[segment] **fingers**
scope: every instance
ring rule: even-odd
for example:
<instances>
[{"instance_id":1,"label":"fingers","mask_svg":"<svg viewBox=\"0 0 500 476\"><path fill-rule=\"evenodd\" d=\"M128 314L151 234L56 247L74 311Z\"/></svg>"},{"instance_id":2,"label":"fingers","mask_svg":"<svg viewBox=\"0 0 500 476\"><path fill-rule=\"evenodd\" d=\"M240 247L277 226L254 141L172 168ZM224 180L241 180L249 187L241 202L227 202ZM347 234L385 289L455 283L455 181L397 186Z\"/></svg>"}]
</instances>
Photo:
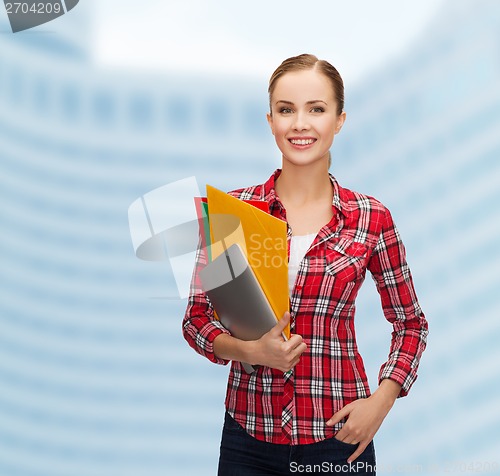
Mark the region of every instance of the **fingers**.
<instances>
[{"instance_id":1,"label":"fingers","mask_svg":"<svg viewBox=\"0 0 500 476\"><path fill-rule=\"evenodd\" d=\"M282 344L282 349L292 357L299 356L306 350L307 346L300 335L293 335L290 339Z\"/></svg>"},{"instance_id":2,"label":"fingers","mask_svg":"<svg viewBox=\"0 0 500 476\"><path fill-rule=\"evenodd\" d=\"M307 349L307 345L303 341L301 336L296 334L291 336L289 340L284 340L282 333L285 328L290 322L290 312L285 312L283 316L270 331L259 339L267 355L264 361L266 365L280 370L286 372L292 369L298 363L303 352Z\"/></svg>"},{"instance_id":3,"label":"fingers","mask_svg":"<svg viewBox=\"0 0 500 476\"><path fill-rule=\"evenodd\" d=\"M283 348L286 350L291 351L303 344L303 337L297 334L293 334L287 342L283 344Z\"/></svg>"},{"instance_id":4,"label":"fingers","mask_svg":"<svg viewBox=\"0 0 500 476\"><path fill-rule=\"evenodd\" d=\"M332 426L338 423L346 417L348 416L351 410L349 404L345 406L340 410L333 415L326 423L327 426ZM341 437L337 438L341 440ZM342 431L340 429L339 433Z\"/></svg>"},{"instance_id":5,"label":"fingers","mask_svg":"<svg viewBox=\"0 0 500 476\"><path fill-rule=\"evenodd\" d=\"M307 349L307 345L305 343L301 342L299 345L289 351L289 358L292 360L299 359L303 352Z\"/></svg>"},{"instance_id":6,"label":"fingers","mask_svg":"<svg viewBox=\"0 0 500 476\"><path fill-rule=\"evenodd\" d=\"M272 329L271 332L276 335L280 335L289 323L290 321L290 314L289 312L285 312L283 316Z\"/></svg>"},{"instance_id":7,"label":"fingers","mask_svg":"<svg viewBox=\"0 0 500 476\"><path fill-rule=\"evenodd\" d=\"M366 448L368 446L369 442L365 442L361 443L361 441L357 449L356 450L347 460L348 463L351 463L357 459L363 452Z\"/></svg>"},{"instance_id":8,"label":"fingers","mask_svg":"<svg viewBox=\"0 0 500 476\"><path fill-rule=\"evenodd\" d=\"M302 342L302 338L299 336L295 336L300 338L295 341L300 343L296 347L292 348L286 352L286 358L285 356L286 363L284 367L279 370L285 371L285 372L290 370L296 366L299 361L302 354L306 349L307 345ZM285 343L287 345L291 342L289 341Z\"/></svg>"}]
</instances>

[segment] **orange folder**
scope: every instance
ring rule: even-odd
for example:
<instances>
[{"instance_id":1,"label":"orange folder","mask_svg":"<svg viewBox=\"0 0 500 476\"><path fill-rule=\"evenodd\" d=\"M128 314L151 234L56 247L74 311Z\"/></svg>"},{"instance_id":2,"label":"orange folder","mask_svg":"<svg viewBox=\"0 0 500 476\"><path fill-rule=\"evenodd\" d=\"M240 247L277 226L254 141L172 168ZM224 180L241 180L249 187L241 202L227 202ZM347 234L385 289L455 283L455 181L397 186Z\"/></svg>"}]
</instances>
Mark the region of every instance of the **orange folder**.
<instances>
[{"instance_id":1,"label":"orange folder","mask_svg":"<svg viewBox=\"0 0 500 476\"><path fill-rule=\"evenodd\" d=\"M205 197L194 197L199 226L199 232L201 239L201 245L204 250L206 250L208 263L212 261L211 250L210 230L209 225L209 216L207 198ZM252 200L244 200L245 203L248 203L268 213L269 211L269 205L266 201Z\"/></svg>"},{"instance_id":2,"label":"orange folder","mask_svg":"<svg viewBox=\"0 0 500 476\"><path fill-rule=\"evenodd\" d=\"M241 246L277 318L280 319L289 308L288 279L287 230L287 226L285 222L261 210L250 204L229 195L207 184L207 197L210 227L212 259L214 259L232 244L237 243ZM288 338L290 334L289 328L285 328L285 334Z\"/></svg>"}]
</instances>

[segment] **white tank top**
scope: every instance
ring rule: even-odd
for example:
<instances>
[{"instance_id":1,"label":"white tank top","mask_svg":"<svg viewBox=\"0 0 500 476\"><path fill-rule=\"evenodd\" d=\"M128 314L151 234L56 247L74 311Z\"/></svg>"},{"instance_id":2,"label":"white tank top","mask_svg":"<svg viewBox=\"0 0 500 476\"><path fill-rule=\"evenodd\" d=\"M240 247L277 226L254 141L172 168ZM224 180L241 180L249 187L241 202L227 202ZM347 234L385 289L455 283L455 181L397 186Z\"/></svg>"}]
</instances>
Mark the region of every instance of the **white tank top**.
<instances>
[{"instance_id":1,"label":"white tank top","mask_svg":"<svg viewBox=\"0 0 500 476\"><path fill-rule=\"evenodd\" d=\"M290 243L290 253L288 267L289 291L291 297L300 264L317 234L315 233L305 235L300 235L296 236L292 235Z\"/></svg>"}]
</instances>

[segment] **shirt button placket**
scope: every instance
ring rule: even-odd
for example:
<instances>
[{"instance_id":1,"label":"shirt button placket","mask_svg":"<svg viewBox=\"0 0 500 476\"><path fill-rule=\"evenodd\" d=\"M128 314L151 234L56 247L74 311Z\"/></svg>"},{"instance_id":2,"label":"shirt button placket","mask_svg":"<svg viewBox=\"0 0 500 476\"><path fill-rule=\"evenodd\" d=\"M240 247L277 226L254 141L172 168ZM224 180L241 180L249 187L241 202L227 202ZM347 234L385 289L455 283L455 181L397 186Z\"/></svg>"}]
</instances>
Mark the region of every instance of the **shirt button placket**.
<instances>
[{"instance_id":1,"label":"shirt button placket","mask_svg":"<svg viewBox=\"0 0 500 476\"><path fill-rule=\"evenodd\" d=\"M295 412L294 409L295 404L294 397L293 369L284 374L284 384L282 400L282 430L283 434L287 441L291 441L293 436L292 432L293 428L293 417Z\"/></svg>"}]
</instances>

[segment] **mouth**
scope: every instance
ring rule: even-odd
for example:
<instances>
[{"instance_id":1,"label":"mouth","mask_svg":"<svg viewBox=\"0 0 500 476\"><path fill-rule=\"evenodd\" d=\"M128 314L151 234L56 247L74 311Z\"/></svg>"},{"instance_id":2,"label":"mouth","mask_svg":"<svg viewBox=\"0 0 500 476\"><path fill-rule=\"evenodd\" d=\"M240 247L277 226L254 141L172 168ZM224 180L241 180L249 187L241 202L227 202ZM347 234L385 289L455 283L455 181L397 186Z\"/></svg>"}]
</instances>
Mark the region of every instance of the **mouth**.
<instances>
[{"instance_id":1,"label":"mouth","mask_svg":"<svg viewBox=\"0 0 500 476\"><path fill-rule=\"evenodd\" d=\"M301 148L310 146L316 142L316 138L291 138L289 139L288 139L291 144L297 147L301 147Z\"/></svg>"}]
</instances>

